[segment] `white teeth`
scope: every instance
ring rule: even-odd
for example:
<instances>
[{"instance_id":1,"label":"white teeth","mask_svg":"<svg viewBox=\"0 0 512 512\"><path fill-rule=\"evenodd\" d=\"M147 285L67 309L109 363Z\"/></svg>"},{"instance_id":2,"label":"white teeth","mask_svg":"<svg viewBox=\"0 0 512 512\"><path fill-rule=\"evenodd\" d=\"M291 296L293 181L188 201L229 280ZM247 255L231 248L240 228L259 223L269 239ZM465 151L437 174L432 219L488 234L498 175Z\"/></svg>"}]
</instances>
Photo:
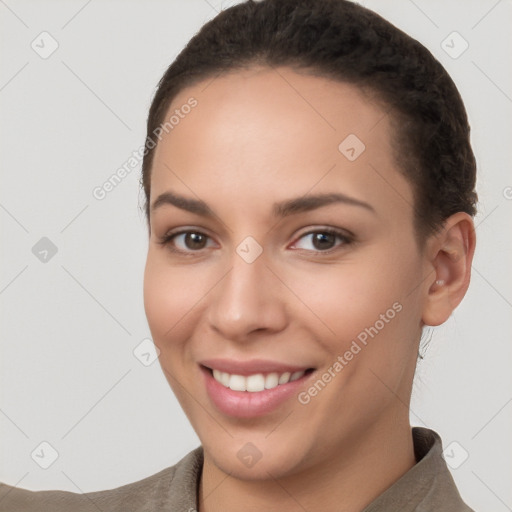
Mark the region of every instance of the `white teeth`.
<instances>
[{"instance_id":1,"label":"white teeth","mask_svg":"<svg viewBox=\"0 0 512 512\"><path fill-rule=\"evenodd\" d=\"M271 389L277 386L279 382L279 375L276 373L271 373L266 376L265 381L265 389Z\"/></svg>"},{"instance_id":2,"label":"white teeth","mask_svg":"<svg viewBox=\"0 0 512 512\"><path fill-rule=\"evenodd\" d=\"M261 374L252 375L246 378L246 390L252 392L257 392L265 390L265 377Z\"/></svg>"},{"instance_id":3,"label":"white teeth","mask_svg":"<svg viewBox=\"0 0 512 512\"><path fill-rule=\"evenodd\" d=\"M214 369L213 371L213 375L216 380L221 383L226 387L229 387L229 374L222 372L218 370Z\"/></svg>"},{"instance_id":4,"label":"white teeth","mask_svg":"<svg viewBox=\"0 0 512 512\"><path fill-rule=\"evenodd\" d=\"M265 376L261 373L248 376L244 376L233 374L231 374L214 369L213 372L213 378L224 386L236 391L260 392L266 389L273 389L279 385L294 381L302 377L305 373L305 371L297 371L292 374L289 372L285 372L280 375L277 373L270 373Z\"/></svg>"},{"instance_id":5,"label":"white teeth","mask_svg":"<svg viewBox=\"0 0 512 512\"><path fill-rule=\"evenodd\" d=\"M221 372L220 371L221 375L220 381L225 387L229 387L230 377L229 373Z\"/></svg>"},{"instance_id":6,"label":"white teeth","mask_svg":"<svg viewBox=\"0 0 512 512\"><path fill-rule=\"evenodd\" d=\"M289 381L291 374L290 372L284 372L279 378L278 384L283 384L289 382Z\"/></svg>"},{"instance_id":7,"label":"white teeth","mask_svg":"<svg viewBox=\"0 0 512 512\"><path fill-rule=\"evenodd\" d=\"M246 391L246 381L245 377L238 375L231 375L230 377L229 384L229 388L236 391Z\"/></svg>"}]
</instances>

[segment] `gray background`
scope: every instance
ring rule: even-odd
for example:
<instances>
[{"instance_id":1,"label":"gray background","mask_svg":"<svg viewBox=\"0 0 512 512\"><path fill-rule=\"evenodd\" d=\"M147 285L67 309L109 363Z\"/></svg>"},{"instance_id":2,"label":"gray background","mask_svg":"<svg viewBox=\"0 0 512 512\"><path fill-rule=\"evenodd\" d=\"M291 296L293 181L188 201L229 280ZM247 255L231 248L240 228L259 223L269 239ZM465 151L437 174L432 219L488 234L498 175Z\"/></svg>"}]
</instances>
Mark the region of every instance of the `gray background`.
<instances>
[{"instance_id":1,"label":"gray background","mask_svg":"<svg viewBox=\"0 0 512 512\"><path fill-rule=\"evenodd\" d=\"M190 37L226 3L211 0L163 1L36 1L0 0L1 67L0 71L1 139L0 219L2 224L0 294L2 334L1 338L0 481L30 489L59 489L82 492L111 488L143 478L175 463L199 443L162 374L158 361L146 366L132 351L150 335L143 308L142 285L147 239L138 186L140 164L101 201L92 196L94 188L103 184L144 143L146 114L157 80ZM512 511L511 464L512 389L510 385L511 333L510 213L512 208L511 143L512 80L510 62L512 1L375 0L363 2L426 45L451 73L465 101L472 126L472 139L479 166L480 211L476 219L478 241L471 287L461 306L444 326L435 329L426 357L417 370L410 422L438 430L450 454L453 475L465 500L476 510ZM51 40L39 35L47 30L60 46L45 59L31 47L32 41L42 51L51 49ZM450 45L452 54L461 51L463 40L447 36L456 30L470 45L458 58L448 55L442 45ZM42 255L47 243L45 236L57 247L57 253ZM59 456L46 470L53 453L42 441L47 441Z\"/></svg>"}]
</instances>

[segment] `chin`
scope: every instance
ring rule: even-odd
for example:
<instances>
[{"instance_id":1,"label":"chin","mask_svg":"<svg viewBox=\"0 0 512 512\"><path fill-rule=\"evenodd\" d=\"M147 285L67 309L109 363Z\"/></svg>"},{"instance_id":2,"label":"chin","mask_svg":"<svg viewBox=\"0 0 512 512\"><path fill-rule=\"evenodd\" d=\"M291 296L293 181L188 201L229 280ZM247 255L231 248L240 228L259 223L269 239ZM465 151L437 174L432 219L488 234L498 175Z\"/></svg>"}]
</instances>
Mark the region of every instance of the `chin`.
<instances>
[{"instance_id":1,"label":"chin","mask_svg":"<svg viewBox=\"0 0 512 512\"><path fill-rule=\"evenodd\" d=\"M225 445L217 443L213 439L211 447L203 442L206 454L215 465L225 473L237 479L251 481L266 480L285 477L299 471L305 456L297 450L297 444L291 442L287 445L268 441L256 442L245 439L243 440L232 440Z\"/></svg>"}]
</instances>

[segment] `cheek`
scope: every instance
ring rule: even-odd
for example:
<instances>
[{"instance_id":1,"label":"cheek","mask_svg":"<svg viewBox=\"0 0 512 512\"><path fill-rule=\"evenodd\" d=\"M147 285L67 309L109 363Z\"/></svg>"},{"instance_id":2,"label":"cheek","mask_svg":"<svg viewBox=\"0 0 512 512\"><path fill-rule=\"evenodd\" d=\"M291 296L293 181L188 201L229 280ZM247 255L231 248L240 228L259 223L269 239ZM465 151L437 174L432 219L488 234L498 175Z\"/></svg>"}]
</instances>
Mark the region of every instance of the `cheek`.
<instances>
[{"instance_id":1,"label":"cheek","mask_svg":"<svg viewBox=\"0 0 512 512\"><path fill-rule=\"evenodd\" d=\"M153 341L160 351L159 360L163 373L184 411L188 411L192 409L186 389L190 388L190 375L184 374L184 369L189 367L191 358L190 349L187 343L193 330L200 305L198 301L201 294L200 286L197 280L190 280L190 266L188 272L175 266L170 265L158 251L149 249L144 275L144 282L143 291L145 312Z\"/></svg>"},{"instance_id":2,"label":"cheek","mask_svg":"<svg viewBox=\"0 0 512 512\"><path fill-rule=\"evenodd\" d=\"M392 307L394 302L400 299L400 285L394 281L391 275L383 271L383 267L371 263L367 265L360 262L354 264L332 265L325 265L312 272L294 276L292 282L296 283L293 290L302 298L312 314L312 318L316 316L320 328L324 323L323 328L326 334L330 332L337 339L356 335L358 331L379 319L380 314Z\"/></svg>"},{"instance_id":3,"label":"cheek","mask_svg":"<svg viewBox=\"0 0 512 512\"><path fill-rule=\"evenodd\" d=\"M322 341L323 346L332 356L336 356L349 349L354 340L360 340L361 347L373 340L381 340L379 348L372 352L388 350L390 354L401 350L408 351L410 346L403 341L409 339L416 332L419 315L416 306L417 299L411 292L412 287L410 283L418 280L419 270L416 260L409 255L392 247L382 246L377 250L352 258L348 258L338 265L318 265L314 272L298 272L290 278L297 296L302 297L309 310L307 315L309 326L315 333L315 338Z\"/></svg>"},{"instance_id":4,"label":"cheek","mask_svg":"<svg viewBox=\"0 0 512 512\"><path fill-rule=\"evenodd\" d=\"M196 280L190 279L190 273L185 270L172 266L165 262L165 257L150 249L148 253L144 275L144 306L147 319L155 344L163 351L168 350L170 342L177 346L186 334L187 318L192 315L194 306L201 296L201 284Z\"/></svg>"}]
</instances>

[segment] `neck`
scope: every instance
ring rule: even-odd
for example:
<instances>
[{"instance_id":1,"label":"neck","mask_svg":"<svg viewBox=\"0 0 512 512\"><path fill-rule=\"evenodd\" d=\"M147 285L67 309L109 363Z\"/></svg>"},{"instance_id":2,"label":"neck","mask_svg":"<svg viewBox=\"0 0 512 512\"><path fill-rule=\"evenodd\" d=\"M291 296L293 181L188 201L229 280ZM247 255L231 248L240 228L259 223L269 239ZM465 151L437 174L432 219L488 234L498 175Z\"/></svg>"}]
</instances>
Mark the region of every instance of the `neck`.
<instances>
[{"instance_id":1,"label":"neck","mask_svg":"<svg viewBox=\"0 0 512 512\"><path fill-rule=\"evenodd\" d=\"M298 509L309 510L321 510L325 512L360 512L416 464L409 420L402 413L399 421L396 416L377 428L370 429L363 436L359 435L357 441L345 442L346 448L341 448L331 457L320 464L281 478L262 480L243 480L227 475L215 465L206 452L200 482L198 512L237 512L242 509L249 512L272 508L278 509L282 512L294 511Z\"/></svg>"}]
</instances>

